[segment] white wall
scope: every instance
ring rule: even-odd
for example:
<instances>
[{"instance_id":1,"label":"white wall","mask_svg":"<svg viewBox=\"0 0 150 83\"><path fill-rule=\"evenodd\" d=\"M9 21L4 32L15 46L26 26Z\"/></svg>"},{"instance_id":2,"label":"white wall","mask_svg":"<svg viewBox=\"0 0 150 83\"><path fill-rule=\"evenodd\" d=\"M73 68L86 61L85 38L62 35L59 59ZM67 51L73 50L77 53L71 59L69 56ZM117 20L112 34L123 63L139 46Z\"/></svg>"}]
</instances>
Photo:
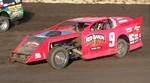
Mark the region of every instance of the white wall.
<instances>
[{"instance_id":1,"label":"white wall","mask_svg":"<svg viewBox=\"0 0 150 83\"><path fill-rule=\"evenodd\" d=\"M23 0L23 2L37 2L50 3L67 3L80 4L150 4L150 0Z\"/></svg>"}]
</instances>

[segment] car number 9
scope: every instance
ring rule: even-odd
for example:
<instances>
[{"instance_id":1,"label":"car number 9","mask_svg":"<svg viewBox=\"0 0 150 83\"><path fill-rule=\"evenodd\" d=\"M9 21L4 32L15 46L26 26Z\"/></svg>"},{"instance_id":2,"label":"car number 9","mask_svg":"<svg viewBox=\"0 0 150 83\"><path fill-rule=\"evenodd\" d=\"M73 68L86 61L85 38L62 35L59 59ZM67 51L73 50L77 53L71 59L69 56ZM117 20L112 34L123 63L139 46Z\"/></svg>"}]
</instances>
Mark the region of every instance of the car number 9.
<instances>
[{"instance_id":1,"label":"car number 9","mask_svg":"<svg viewBox=\"0 0 150 83\"><path fill-rule=\"evenodd\" d=\"M109 47L114 47L115 45L115 33L114 32L110 32L109 35Z\"/></svg>"}]
</instances>

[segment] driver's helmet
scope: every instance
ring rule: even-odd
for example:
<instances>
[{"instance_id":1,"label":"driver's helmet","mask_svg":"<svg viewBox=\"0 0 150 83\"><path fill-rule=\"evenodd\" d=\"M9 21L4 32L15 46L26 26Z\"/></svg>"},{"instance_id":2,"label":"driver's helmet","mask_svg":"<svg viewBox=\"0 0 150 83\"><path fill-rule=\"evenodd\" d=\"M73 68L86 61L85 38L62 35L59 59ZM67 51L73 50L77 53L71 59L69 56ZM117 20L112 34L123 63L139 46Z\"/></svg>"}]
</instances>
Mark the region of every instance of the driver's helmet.
<instances>
[{"instance_id":1,"label":"driver's helmet","mask_svg":"<svg viewBox=\"0 0 150 83\"><path fill-rule=\"evenodd\" d=\"M103 28L103 24L101 23L99 23L97 27L97 30L101 30Z\"/></svg>"}]
</instances>

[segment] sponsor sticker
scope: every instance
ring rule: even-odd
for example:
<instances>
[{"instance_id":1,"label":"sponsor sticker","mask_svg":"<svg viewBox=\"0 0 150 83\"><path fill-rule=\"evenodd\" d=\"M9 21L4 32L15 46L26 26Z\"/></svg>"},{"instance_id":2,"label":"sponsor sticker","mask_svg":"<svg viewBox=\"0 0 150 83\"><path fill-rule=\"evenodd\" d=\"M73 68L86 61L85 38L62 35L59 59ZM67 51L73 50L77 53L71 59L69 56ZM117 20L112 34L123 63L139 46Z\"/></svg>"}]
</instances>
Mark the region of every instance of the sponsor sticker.
<instances>
[{"instance_id":1,"label":"sponsor sticker","mask_svg":"<svg viewBox=\"0 0 150 83\"><path fill-rule=\"evenodd\" d=\"M37 59L41 58L41 54L39 53L35 53L35 59Z\"/></svg>"},{"instance_id":2,"label":"sponsor sticker","mask_svg":"<svg viewBox=\"0 0 150 83\"><path fill-rule=\"evenodd\" d=\"M87 36L85 40L87 42L85 43L90 43L91 42L95 44L96 44L100 41L104 42L105 41L105 37L101 34L94 34Z\"/></svg>"},{"instance_id":3,"label":"sponsor sticker","mask_svg":"<svg viewBox=\"0 0 150 83\"><path fill-rule=\"evenodd\" d=\"M134 29L138 31L139 29L140 31L140 26L135 26Z\"/></svg>"},{"instance_id":4,"label":"sponsor sticker","mask_svg":"<svg viewBox=\"0 0 150 83\"><path fill-rule=\"evenodd\" d=\"M103 47L99 46L96 46L98 47L92 47L91 49L92 51L101 49Z\"/></svg>"},{"instance_id":5,"label":"sponsor sticker","mask_svg":"<svg viewBox=\"0 0 150 83\"><path fill-rule=\"evenodd\" d=\"M130 28L126 28L126 30L128 33L132 32L132 27L128 27Z\"/></svg>"}]
</instances>

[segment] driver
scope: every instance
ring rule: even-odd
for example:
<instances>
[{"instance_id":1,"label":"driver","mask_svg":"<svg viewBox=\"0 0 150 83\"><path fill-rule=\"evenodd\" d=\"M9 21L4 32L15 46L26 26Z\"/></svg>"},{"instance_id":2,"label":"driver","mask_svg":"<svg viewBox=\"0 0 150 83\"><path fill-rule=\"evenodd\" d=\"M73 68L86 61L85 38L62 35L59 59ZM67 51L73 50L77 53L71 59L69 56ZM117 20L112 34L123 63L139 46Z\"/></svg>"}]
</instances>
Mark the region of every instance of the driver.
<instances>
[{"instance_id":1,"label":"driver","mask_svg":"<svg viewBox=\"0 0 150 83\"><path fill-rule=\"evenodd\" d=\"M103 30L103 23L96 23L91 29L92 31L99 30Z\"/></svg>"},{"instance_id":2,"label":"driver","mask_svg":"<svg viewBox=\"0 0 150 83\"><path fill-rule=\"evenodd\" d=\"M97 30L102 30L103 28L103 23L99 23L97 27Z\"/></svg>"}]
</instances>

